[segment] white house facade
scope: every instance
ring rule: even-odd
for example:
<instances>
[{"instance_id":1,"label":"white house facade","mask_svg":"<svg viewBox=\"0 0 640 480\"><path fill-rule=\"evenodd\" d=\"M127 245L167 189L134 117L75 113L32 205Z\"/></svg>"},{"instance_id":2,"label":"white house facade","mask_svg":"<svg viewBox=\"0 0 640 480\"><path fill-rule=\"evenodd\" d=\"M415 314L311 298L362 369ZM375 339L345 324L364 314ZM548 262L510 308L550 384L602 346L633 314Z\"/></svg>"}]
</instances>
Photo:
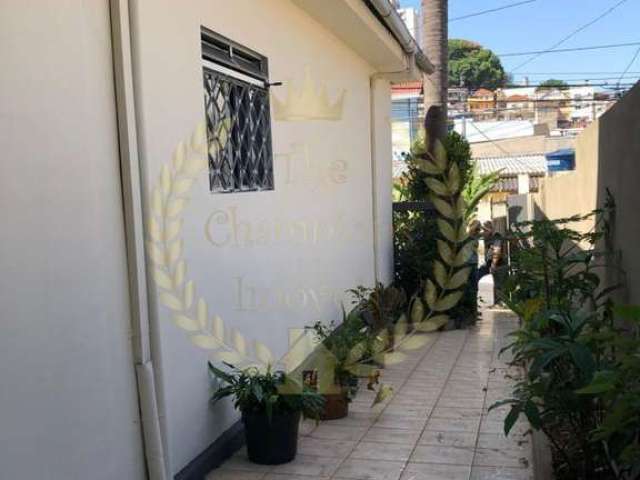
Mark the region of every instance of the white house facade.
<instances>
[{"instance_id":1,"label":"white house facade","mask_svg":"<svg viewBox=\"0 0 640 480\"><path fill-rule=\"evenodd\" d=\"M4 155L0 168L3 242L0 248L0 310L3 320L0 341L0 478L98 479L189 478L213 446L234 433L239 417L229 402L210 406L211 383L207 371L207 360L278 362L288 352L295 330L319 320L338 320L346 289L392 279L390 82L418 79L432 68L387 0L367 2L360 0L201 0L9 1L0 5L1 53L5 70L0 81L0 141Z\"/></svg>"}]
</instances>

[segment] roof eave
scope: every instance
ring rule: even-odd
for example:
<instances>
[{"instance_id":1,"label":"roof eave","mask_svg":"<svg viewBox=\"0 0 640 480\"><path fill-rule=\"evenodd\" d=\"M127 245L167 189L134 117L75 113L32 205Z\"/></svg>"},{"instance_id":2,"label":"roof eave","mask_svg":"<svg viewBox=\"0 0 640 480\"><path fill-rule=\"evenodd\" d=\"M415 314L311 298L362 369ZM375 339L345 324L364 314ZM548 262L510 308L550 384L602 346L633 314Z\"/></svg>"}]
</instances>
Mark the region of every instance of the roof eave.
<instances>
[{"instance_id":1,"label":"roof eave","mask_svg":"<svg viewBox=\"0 0 640 480\"><path fill-rule=\"evenodd\" d=\"M378 73L395 73L395 80L421 80L424 73L432 73L433 67L411 36L399 15L387 0L376 0L383 13L378 12L373 2L362 0L291 0L299 7L327 28L369 63Z\"/></svg>"}]
</instances>

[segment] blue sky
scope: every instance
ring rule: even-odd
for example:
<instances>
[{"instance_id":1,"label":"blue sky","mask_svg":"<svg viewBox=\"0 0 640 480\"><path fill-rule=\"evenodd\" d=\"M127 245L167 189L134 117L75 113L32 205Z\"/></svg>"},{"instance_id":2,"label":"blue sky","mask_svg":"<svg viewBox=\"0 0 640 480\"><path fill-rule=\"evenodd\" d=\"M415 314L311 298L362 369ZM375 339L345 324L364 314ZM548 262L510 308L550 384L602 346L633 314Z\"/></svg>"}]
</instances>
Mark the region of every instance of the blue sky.
<instances>
[{"instance_id":1,"label":"blue sky","mask_svg":"<svg viewBox=\"0 0 640 480\"><path fill-rule=\"evenodd\" d=\"M476 41L498 53L505 53L547 49L573 31L597 17L620 0L536 0L536 1L509 9L472 18L451 22L449 26L449 38L463 38ZM622 72L631 60L638 46L614 49L551 54L541 56L517 71L514 77L516 81L521 80L526 73L553 72ZM628 0L610 14L566 42L560 48L635 42L640 41L640 0ZM449 19L518 2L514 0L449 0ZM528 75L533 83L551 77L579 80L590 78L619 77L619 74L601 74L573 75ZM505 69L509 71L528 57L506 57L502 59ZM401 0L401 6L420 6L420 0ZM640 55L629 71L640 72ZM629 81L638 80L640 74L634 73Z\"/></svg>"}]
</instances>

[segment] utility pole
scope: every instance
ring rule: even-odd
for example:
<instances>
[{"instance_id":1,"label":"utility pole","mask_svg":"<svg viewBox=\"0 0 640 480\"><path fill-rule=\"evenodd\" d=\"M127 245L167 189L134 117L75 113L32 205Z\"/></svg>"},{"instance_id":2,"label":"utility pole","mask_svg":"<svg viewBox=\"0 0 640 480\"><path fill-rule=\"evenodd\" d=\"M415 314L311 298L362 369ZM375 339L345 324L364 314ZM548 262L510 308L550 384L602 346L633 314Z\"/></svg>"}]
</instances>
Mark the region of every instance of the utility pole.
<instances>
[{"instance_id":1,"label":"utility pole","mask_svg":"<svg viewBox=\"0 0 640 480\"><path fill-rule=\"evenodd\" d=\"M436 69L434 73L424 77L424 103L426 115L425 127L432 142L436 137L442 141L446 137L448 120L447 115L448 87L448 0L422 0L423 32L423 50Z\"/></svg>"}]
</instances>

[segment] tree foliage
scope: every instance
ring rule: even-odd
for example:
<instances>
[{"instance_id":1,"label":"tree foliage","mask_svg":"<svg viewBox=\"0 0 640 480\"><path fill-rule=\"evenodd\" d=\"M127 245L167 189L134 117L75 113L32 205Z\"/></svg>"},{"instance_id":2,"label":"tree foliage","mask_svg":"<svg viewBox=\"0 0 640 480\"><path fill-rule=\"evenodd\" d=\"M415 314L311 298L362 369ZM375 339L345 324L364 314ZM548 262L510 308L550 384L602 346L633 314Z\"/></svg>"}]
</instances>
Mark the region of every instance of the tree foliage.
<instances>
[{"instance_id":1,"label":"tree foliage","mask_svg":"<svg viewBox=\"0 0 640 480\"><path fill-rule=\"evenodd\" d=\"M508 76L505 71L499 58L491 50L484 48L477 43L471 41L459 39L450 39L448 43L449 53L449 86L462 86L473 89L482 88L495 89L504 85L508 81Z\"/></svg>"},{"instance_id":2,"label":"tree foliage","mask_svg":"<svg viewBox=\"0 0 640 480\"><path fill-rule=\"evenodd\" d=\"M548 88L566 89L570 87L569 86L564 80L556 79L551 78L541 83L536 89L537 91Z\"/></svg>"}]
</instances>

